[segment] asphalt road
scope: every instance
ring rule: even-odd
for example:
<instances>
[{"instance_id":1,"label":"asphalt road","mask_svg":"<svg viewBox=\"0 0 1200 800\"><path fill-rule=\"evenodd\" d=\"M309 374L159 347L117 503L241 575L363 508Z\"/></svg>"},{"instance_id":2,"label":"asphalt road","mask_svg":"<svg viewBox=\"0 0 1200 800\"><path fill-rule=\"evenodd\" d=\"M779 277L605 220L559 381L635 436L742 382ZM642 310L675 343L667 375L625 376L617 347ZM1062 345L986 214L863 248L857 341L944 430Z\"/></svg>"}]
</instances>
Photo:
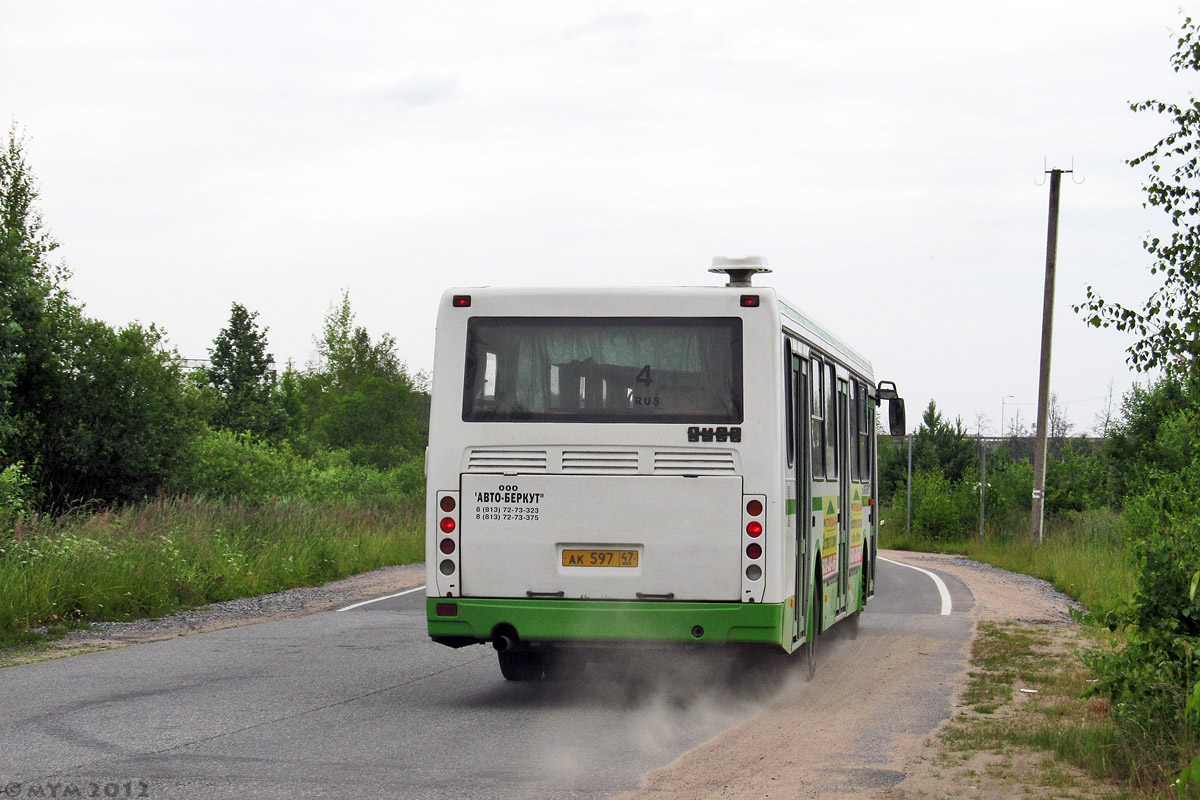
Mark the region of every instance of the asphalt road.
<instances>
[{"instance_id":1,"label":"asphalt road","mask_svg":"<svg viewBox=\"0 0 1200 800\"><path fill-rule=\"evenodd\" d=\"M493 651L480 645L452 651L427 640L421 591L344 611L256 624L0 670L0 797L65 797L73 787L83 797L240 798L599 798L638 786L639 777L745 720L786 685L795 692L820 683L822 667L850 657L849 630L842 624L822 638L817 678L803 685L801 660L778 656L757 665L727 654L714 659L685 653L655 658L636 671L637 681L597 668L568 683L507 683L501 678ZM944 575L954 613L943 617L941 595L929 575L881 562L877 595L862 618L860 637L935 628L955 643L969 638L971 594L962 583ZM932 726L949 711L937 692L904 700L915 706L908 727ZM947 662L938 669L946 674L961 665ZM883 739L863 747L885 747Z\"/></svg>"}]
</instances>

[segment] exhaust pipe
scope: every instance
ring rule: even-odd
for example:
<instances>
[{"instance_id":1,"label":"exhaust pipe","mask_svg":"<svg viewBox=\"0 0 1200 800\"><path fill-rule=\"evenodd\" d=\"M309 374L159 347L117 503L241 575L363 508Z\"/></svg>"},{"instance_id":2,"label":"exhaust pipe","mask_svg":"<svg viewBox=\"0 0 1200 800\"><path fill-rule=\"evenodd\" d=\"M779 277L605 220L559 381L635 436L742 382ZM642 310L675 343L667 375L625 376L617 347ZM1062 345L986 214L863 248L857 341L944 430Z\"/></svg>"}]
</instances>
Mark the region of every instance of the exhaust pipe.
<instances>
[{"instance_id":1,"label":"exhaust pipe","mask_svg":"<svg viewBox=\"0 0 1200 800\"><path fill-rule=\"evenodd\" d=\"M515 638L505 635L498 635L493 640L493 647L498 652L504 652L513 648L516 644Z\"/></svg>"}]
</instances>

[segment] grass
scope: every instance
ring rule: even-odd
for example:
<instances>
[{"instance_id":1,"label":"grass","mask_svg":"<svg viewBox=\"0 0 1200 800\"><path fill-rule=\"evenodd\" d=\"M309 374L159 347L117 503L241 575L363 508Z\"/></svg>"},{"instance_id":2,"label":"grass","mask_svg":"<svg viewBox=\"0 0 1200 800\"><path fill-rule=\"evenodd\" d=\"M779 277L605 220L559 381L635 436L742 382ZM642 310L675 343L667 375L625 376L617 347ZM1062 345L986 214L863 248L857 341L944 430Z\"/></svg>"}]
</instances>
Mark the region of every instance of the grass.
<instances>
[{"instance_id":1,"label":"grass","mask_svg":"<svg viewBox=\"0 0 1200 800\"><path fill-rule=\"evenodd\" d=\"M1138 736L1114 719L1109 699L1089 692L1096 678L1085 665L1081 653L1123 646L1123 637L1096 623L1082 627L1079 641L1064 648L1042 628L1024 625L980 623L963 702L969 708L941 733L941 767L964 763L983 752L995 761L987 767L1009 781L1035 781L1054 796L1086 796L1104 791L1108 796L1162 800L1178 796L1170 783L1174 774L1166 761L1148 747L1148 737ZM1066 513L1046 519L1044 541L1035 547L1030 541L1027 518L987 526L982 544L976 535L934 540L903 534L903 520L880 540L883 547L959 554L1009 570L1042 578L1082 604L1096 622L1131 598L1135 584L1135 563L1121 530L1120 516L1106 509ZM1077 768L1104 786L1082 786L1079 778L1062 769L1064 764ZM1043 763L1027 761L1033 753L1050 753L1054 758ZM1019 753L1026 755L1026 763L1018 769L1012 763ZM1020 688L1035 689L1037 694L1020 693ZM1190 791L1186 797L1200 797L1200 791Z\"/></svg>"},{"instance_id":2,"label":"grass","mask_svg":"<svg viewBox=\"0 0 1200 800\"><path fill-rule=\"evenodd\" d=\"M1175 791L1160 780L1147 779L1143 755L1113 721L1108 700L1088 692L1094 678L1079 658L1082 649L1112 646L1111 635L1095 626L1081 629L1082 640L1062 642L1042 628L1014 623L981 623L973 648L967 686L962 698L963 711L938 735L942 749L937 763L945 768L967 764L977 753L986 753L991 762L986 769L998 782L1036 783L1054 796L1136 798L1160 800L1176 797ZM1064 768L1064 764L1079 770L1082 775Z\"/></svg>"},{"instance_id":3,"label":"grass","mask_svg":"<svg viewBox=\"0 0 1200 800\"><path fill-rule=\"evenodd\" d=\"M28 644L41 630L52 633L91 622L163 615L187 607L325 582L383 566L417 562L423 558L423 510L419 498L386 505L327 505L282 499L258 503L186 498L165 498L102 513L55 518L37 517L20 521L12 537L0 540L0 645Z\"/></svg>"},{"instance_id":4,"label":"grass","mask_svg":"<svg viewBox=\"0 0 1200 800\"><path fill-rule=\"evenodd\" d=\"M1102 509L1082 512L1068 512L1046 519L1043 543L1034 547L1029 536L1027 518L1016 519L1003 524L985 526L985 537L981 546L977 535L935 540L904 534L902 518L891 534L881 534L880 546L894 549L962 554L975 560L1049 581L1060 591L1077 600L1090 612L1100 618L1132 596L1134 585L1134 564L1121 534L1119 516L1114 512Z\"/></svg>"}]
</instances>

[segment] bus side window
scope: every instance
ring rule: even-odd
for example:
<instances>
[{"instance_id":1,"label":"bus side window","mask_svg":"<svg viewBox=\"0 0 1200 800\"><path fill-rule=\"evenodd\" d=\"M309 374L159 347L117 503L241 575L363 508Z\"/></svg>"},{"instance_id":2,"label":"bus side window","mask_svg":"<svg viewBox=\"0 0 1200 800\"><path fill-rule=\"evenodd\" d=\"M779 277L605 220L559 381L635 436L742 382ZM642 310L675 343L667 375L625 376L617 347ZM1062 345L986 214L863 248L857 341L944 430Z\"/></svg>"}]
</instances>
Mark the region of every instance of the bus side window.
<instances>
[{"instance_id":1,"label":"bus side window","mask_svg":"<svg viewBox=\"0 0 1200 800\"><path fill-rule=\"evenodd\" d=\"M826 374L822 363L819 359L813 358L811 374L812 378L810 389L811 395L811 432L812 454L812 472L814 479L825 479L825 437L824 410Z\"/></svg>"},{"instance_id":2,"label":"bus side window","mask_svg":"<svg viewBox=\"0 0 1200 800\"><path fill-rule=\"evenodd\" d=\"M793 466L795 459L795 445L796 415L793 410L795 390L795 374L799 360L792 355L791 345L790 341L785 341L785 371L784 375L785 395L785 411L786 463L789 468Z\"/></svg>"},{"instance_id":3,"label":"bus side window","mask_svg":"<svg viewBox=\"0 0 1200 800\"><path fill-rule=\"evenodd\" d=\"M870 422L868 410L870 406L865 385L858 383L858 403L857 407L858 427L858 455L860 467L859 478L863 481L869 481L871 477L870 470L870 445L873 432Z\"/></svg>"},{"instance_id":4,"label":"bus side window","mask_svg":"<svg viewBox=\"0 0 1200 800\"><path fill-rule=\"evenodd\" d=\"M849 384L849 416L850 430L849 434L851 479L855 481L862 481L862 465L859 434L861 422L860 405L860 391L858 382L852 380Z\"/></svg>"},{"instance_id":5,"label":"bus side window","mask_svg":"<svg viewBox=\"0 0 1200 800\"><path fill-rule=\"evenodd\" d=\"M825 410L825 475L828 480L836 480L838 476L837 447L837 417L834 392L837 385L836 368L831 362L828 366L828 374L824 377L823 390L823 399Z\"/></svg>"}]
</instances>

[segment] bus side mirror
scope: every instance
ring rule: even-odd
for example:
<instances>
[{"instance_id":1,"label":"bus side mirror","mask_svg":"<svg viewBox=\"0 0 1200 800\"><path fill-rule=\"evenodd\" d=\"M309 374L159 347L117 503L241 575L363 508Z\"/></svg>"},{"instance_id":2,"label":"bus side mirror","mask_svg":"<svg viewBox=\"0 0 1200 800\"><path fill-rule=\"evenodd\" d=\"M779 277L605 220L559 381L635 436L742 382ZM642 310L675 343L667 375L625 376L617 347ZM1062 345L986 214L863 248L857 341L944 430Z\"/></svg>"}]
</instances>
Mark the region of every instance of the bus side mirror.
<instances>
[{"instance_id":1,"label":"bus side mirror","mask_svg":"<svg viewBox=\"0 0 1200 800\"><path fill-rule=\"evenodd\" d=\"M889 426L891 435L896 436L903 436L906 432L906 424L904 400L898 397L894 397L888 400L889 406Z\"/></svg>"}]
</instances>

